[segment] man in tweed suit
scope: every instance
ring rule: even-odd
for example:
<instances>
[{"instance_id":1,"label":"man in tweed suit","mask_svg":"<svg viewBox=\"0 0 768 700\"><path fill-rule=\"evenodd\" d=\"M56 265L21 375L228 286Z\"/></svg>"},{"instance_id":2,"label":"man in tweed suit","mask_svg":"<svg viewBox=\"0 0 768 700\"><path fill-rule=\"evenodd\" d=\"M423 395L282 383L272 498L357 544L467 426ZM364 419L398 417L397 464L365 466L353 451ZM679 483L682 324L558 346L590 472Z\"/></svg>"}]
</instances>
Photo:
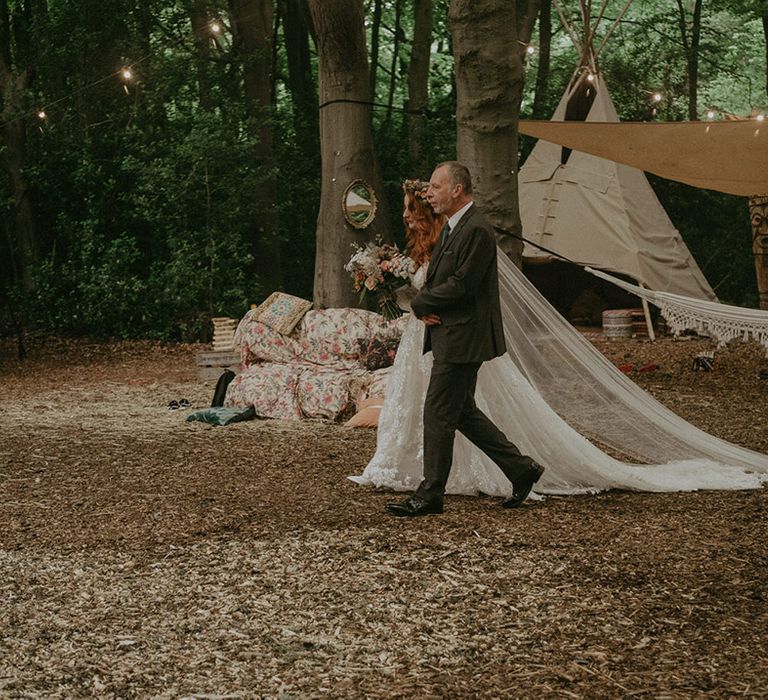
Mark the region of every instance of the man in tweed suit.
<instances>
[{"instance_id":1,"label":"man in tweed suit","mask_svg":"<svg viewBox=\"0 0 768 700\"><path fill-rule=\"evenodd\" d=\"M424 408L424 469L423 480L414 495L401 502L388 504L386 509L394 515L409 517L443 512L443 497L452 463L455 432L459 431L494 461L513 485L513 496L502 503L506 507L516 507L523 502L545 469L531 458L523 455L475 404L474 395L478 371L483 362L506 353L499 300L496 245L493 231L473 202L471 177L467 168L458 162L450 161L438 165L432 175L427 197L435 212L449 218L439 242L433 251L424 287L411 302L413 313L425 323L424 352L433 351L434 362Z\"/></svg>"}]
</instances>

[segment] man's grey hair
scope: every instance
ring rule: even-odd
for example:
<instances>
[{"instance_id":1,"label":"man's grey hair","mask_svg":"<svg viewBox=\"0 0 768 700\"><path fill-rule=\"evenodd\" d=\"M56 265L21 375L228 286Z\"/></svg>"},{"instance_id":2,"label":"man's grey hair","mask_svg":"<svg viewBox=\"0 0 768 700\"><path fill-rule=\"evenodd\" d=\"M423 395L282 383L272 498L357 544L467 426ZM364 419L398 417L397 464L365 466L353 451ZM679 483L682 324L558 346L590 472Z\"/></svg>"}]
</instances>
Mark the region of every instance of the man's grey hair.
<instances>
[{"instance_id":1,"label":"man's grey hair","mask_svg":"<svg viewBox=\"0 0 768 700\"><path fill-rule=\"evenodd\" d=\"M447 168L450 179L452 185L461 185L465 194L472 195L472 182L471 175L467 167L458 161L445 161L437 165L436 168L444 167Z\"/></svg>"}]
</instances>

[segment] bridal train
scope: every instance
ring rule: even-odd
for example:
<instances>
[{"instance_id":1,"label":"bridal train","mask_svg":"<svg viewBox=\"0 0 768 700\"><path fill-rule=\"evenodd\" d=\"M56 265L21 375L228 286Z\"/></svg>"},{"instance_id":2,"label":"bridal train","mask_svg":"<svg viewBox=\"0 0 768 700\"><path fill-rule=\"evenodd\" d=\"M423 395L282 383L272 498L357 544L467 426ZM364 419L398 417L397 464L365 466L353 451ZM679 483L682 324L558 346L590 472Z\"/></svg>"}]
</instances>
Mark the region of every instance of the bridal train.
<instances>
[{"instance_id":1,"label":"bridal train","mask_svg":"<svg viewBox=\"0 0 768 700\"><path fill-rule=\"evenodd\" d=\"M758 489L768 478L768 456L732 444L701 431L661 405L620 372L556 312L503 253L499 252L500 293L508 353L483 365L478 375L476 402L520 449L547 468L533 491L551 494L579 494L611 489L664 492L712 489ZM431 355L422 355L424 325L411 315L402 336L379 421L376 452L361 475L349 477L359 483L405 491L414 490L421 481L422 465L423 404L431 366ZM510 496L513 488L496 466L461 435L457 433L453 464L446 493ZM626 462L611 457L588 438L628 456ZM425 265L414 274L413 285L419 289L427 273Z\"/></svg>"}]
</instances>

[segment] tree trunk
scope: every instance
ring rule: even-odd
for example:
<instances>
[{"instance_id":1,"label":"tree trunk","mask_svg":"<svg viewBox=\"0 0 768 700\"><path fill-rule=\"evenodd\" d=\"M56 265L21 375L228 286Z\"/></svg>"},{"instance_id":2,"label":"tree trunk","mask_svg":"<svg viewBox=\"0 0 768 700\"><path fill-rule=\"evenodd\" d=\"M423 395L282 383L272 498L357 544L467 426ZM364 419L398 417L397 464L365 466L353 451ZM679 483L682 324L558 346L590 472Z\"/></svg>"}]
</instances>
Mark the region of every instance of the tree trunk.
<instances>
[{"instance_id":1,"label":"tree trunk","mask_svg":"<svg viewBox=\"0 0 768 700\"><path fill-rule=\"evenodd\" d=\"M34 270L39 260L39 249L36 224L31 199L31 190L23 171L26 157L26 127L23 119L17 117L16 121L6 122L10 115L16 116L21 113L20 100L15 99L17 95L9 96L7 91L3 90L3 99L6 107L3 111L2 117L5 124L2 130L3 139L5 148L2 159L3 165L8 178L13 204L15 241L19 258L20 281L23 291L28 294L34 291ZM20 105L17 109L12 108L14 104Z\"/></svg>"},{"instance_id":2,"label":"tree trunk","mask_svg":"<svg viewBox=\"0 0 768 700\"><path fill-rule=\"evenodd\" d=\"M387 102L387 108L383 125L384 132L387 132L391 123L395 89L397 82L399 72L398 68L399 58L400 43L402 31L401 24L401 16L402 0L395 0L395 16L393 36L392 57Z\"/></svg>"},{"instance_id":3,"label":"tree trunk","mask_svg":"<svg viewBox=\"0 0 768 700\"><path fill-rule=\"evenodd\" d=\"M764 34L766 54L766 78L765 89L767 94L768 92L768 8L762 16L762 25Z\"/></svg>"},{"instance_id":4,"label":"tree trunk","mask_svg":"<svg viewBox=\"0 0 768 700\"><path fill-rule=\"evenodd\" d=\"M428 105L429 74L431 51L432 21L432 0L414 0L414 27L412 48L408 72L408 118L409 176L427 178L430 164L426 162L424 145L428 132L428 124L426 112Z\"/></svg>"},{"instance_id":5,"label":"tree trunk","mask_svg":"<svg viewBox=\"0 0 768 700\"><path fill-rule=\"evenodd\" d=\"M681 38L686 58L688 105L688 118L692 121L698 120L698 110L697 106L699 49L701 29L701 22L702 0L695 0L693 12L690 38L688 32L685 7L682 0L677 0Z\"/></svg>"},{"instance_id":6,"label":"tree trunk","mask_svg":"<svg viewBox=\"0 0 768 700\"><path fill-rule=\"evenodd\" d=\"M282 19L286 50L288 74L288 86L291 93L294 119L294 127L300 142L304 144L311 143L315 140L318 127L318 114L315 85L313 80L309 42L310 38L308 8L305 0L280 0L279 5Z\"/></svg>"},{"instance_id":7,"label":"tree trunk","mask_svg":"<svg viewBox=\"0 0 768 700\"><path fill-rule=\"evenodd\" d=\"M516 264L521 264L522 242L513 236L521 236L517 182L517 157L518 145L517 130L524 79L522 55L517 39L517 16L515 4L506 0L452 0L449 13L453 43L457 92L457 158L471 170L475 191L475 199L491 224L505 232L499 236L499 244ZM499 26L507 29L504 33L498 31Z\"/></svg>"},{"instance_id":8,"label":"tree trunk","mask_svg":"<svg viewBox=\"0 0 768 700\"><path fill-rule=\"evenodd\" d=\"M374 0L373 15L371 30L371 46L370 77L369 75L371 100L375 101L376 97L376 79L378 67L380 30L381 26L382 12L382 0Z\"/></svg>"},{"instance_id":9,"label":"tree trunk","mask_svg":"<svg viewBox=\"0 0 768 700\"><path fill-rule=\"evenodd\" d=\"M317 38L318 58L322 173L320 210L317 225L317 246L314 285L314 299L317 307L356 306L357 302L348 273L343 269L352 252L351 243L370 241L378 234L386 237L388 220L383 188L372 140L369 74L365 41L362 1L358 0L310 0L309 5ZM357 178L363 179L373 186L379 201L378 213L369 227L362 231L353 228L345 222L341 205L343 192L350 183Z\"/></svg>"},{"instance_id":10,"label":"tree trunk","mask_svg":"<svg viewBox=\"0 0 768 700\"><path fill-rule=\"evenodd\" d=\"M688 58L689 90L689 120L694 121L698 120L698 82L699 52L701 32L701 24L702 0L695 0L692 24L690 54Z\"/></svg>"},{"instance_id":11,"label":"tree trunk","mask_svg":"<svg viewBox=\"0 0 768 700\"><path fill-rule=\"evenodd\" d=\"M517 38L522 45L526 45L530 43L532 34L539 12L542 0L517 0L516 7L517 5Z\"/></svg>"},{"instance_id":12,"label":"tree trunk","mask_svg":"<svg viewBox=\"0 0 768 700\"><path fill-rule=\"evenodd\" d=\"M549 117L547 108L549 93L550 65L551 52L552 24L551 20L552 0L542 0L539 18L539 34L538 61L534 100L532 110L532 119L541 119Z\"/></svg>"},{"instance_id":13,"label":"tree trunk","mask_svg":"<svg viewBox=\"0 0 768 700\"><path fill-rule=\"evenodd\" d=\"M254 272L258 277L264 291L270 292L280 287L282 282L280 263L280 245L277 233L276 188L273 143L271 95L272 91L272 43L274 14L272 0L230 0L236 35L242 57L245 94L250 127L258 140L253 152L254 161L259 178L254 195L253 217L254 221Z\"/></svg>"},{"instance_id":14,"label":"tree trunk","mask_svg":"<svg viewBox=\"0 0 768 700\"><path fill-rule=\"evenodd\" d=\"M9 10L6 0L0 0L0 93L2 108L0 115L2 143L0 158L8 179L13 205L13 237L18 257L18 268L22 290L27 294L34 291L34 270L39 260L39 241L32 204L30 187L24 173L26 161L26 125L24 115L28 108L23 97L29 87L32 68L29 62L36 53L37 45L31 43L34 19L27 13L15 16L13 37L9 29L10 25Z\"/></svg>"},{"instance_id":15,"label":"tree trunk","mask_svg":"<svg viewBox=\"0 0 768 700\"><path fill-rule=\"evenodd\" d=\"M206 0L192 0L188 9L194 40L195 65L198 88L199 101L202 108L208 111L211 107L209 67L211 42L210 22Z\"/></svg>"}]
</instances>

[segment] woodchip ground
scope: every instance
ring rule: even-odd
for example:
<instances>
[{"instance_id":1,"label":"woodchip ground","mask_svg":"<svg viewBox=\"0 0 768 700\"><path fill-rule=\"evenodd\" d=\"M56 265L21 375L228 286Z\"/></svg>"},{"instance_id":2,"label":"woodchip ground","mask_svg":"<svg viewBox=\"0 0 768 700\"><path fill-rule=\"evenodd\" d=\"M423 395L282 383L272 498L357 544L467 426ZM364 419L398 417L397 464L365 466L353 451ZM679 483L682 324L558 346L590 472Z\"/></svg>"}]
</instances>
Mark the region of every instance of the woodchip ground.
<instances>
[{"instance_id":1,"label":"woodchip ground","mask_svg":"<svg viewBox=\"0 0 768 700\"><path fill-rule=\"evenodd\" d=\"M214 388L196 382L195 347L146 343L95 344L51 340L35 345L24 364L15 360L10 342L0 348L0 698L504 697L559 698L631 697L672 698L741 696L768 697L768 491L655 494L616 492L577 497L551 497L513 512L501 509L497 498L449 497L445 514L411 521L388 517L383 507L393 494L366 489L345 478L362 470L375 446L375 431L319 422L254 421L221 428L183 421L187 412L166 410L169 400L186 398L199 408L208 404ZM692 357L710 346L704 341L610 342L592 339L615 364L660 365L654 372L632 374L642 386L693 423L734 442L768 453L768 380L757 378L768 362L760 348L740 343L718 351L715 372L691 372Z\"/></svg>"}]
</instances>

